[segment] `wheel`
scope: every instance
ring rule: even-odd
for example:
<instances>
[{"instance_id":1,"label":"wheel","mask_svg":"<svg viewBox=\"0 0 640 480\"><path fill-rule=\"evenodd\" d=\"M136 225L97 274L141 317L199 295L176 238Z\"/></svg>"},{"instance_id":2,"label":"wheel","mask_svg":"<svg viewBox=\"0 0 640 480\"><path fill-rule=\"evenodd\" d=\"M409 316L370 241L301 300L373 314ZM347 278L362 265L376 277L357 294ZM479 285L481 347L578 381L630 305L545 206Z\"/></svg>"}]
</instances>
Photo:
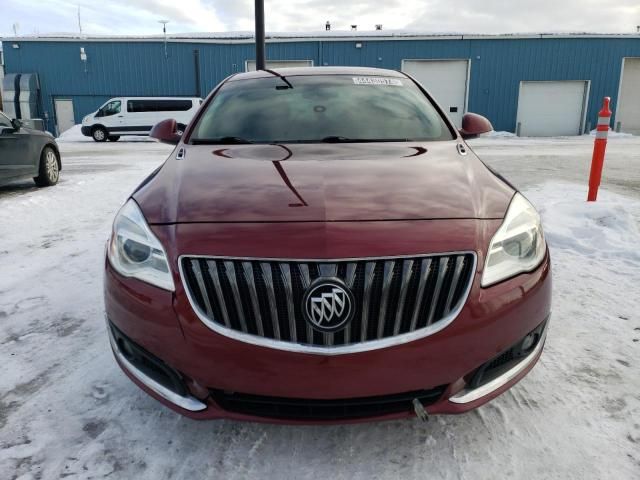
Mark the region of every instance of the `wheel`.
<instances>
[{"instance_id":1,"label":"wheel","mask_svg":"<svg viewBox=\"0 0 640 480\"><path fill-rule=\"evenodd\" d=\"M55 185L59 179L59 159L57 154L54 149L48 146L43 149L40 159L39 170L39 175L33 178L37 186L42 187Z\"/></svg>"},{"instance_id":2,"label":"wheel","mask_svg":"<svg viewBox=\"0 0 640 480\"><path fill-rule=\"evenodd\" d=\"M179 123L178 122L176 129L177 127L177 129L176 133L180 135L184 135L183 134L186 128L186 125Z\"/></svg>"},{"instance_id":3,"label":"wheel","mask_svg":"<svg viewBox=\"0 0 640 480\"><path fill-rule=\"evenodd\" d=\"M119 140L120 138L120 136L116 135L111 135L109 136L108 137L108 141L113 142L115 142Z\"/></svg>"},{"instance_id":4,"label":"wheel","mask_svg":"<svg viewBox=\"0 0 640 480\"><path fill-rule=\"evenodd\" d=\"M102 127L95 127L92 132L92 136L95 142L104 142L108 139L108 134L106 130Z\"/></svg>"}]
</instances>

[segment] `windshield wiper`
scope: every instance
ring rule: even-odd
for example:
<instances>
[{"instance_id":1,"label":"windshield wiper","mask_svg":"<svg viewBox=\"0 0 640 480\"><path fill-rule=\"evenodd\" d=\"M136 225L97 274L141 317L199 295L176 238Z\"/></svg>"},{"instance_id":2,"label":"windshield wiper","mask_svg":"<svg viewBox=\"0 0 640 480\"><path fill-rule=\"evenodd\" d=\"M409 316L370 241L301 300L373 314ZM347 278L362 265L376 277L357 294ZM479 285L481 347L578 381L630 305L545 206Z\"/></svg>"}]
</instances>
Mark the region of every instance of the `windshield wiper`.
<instances>
[{"instance_id":1,"label":"windshield wiper","mask_svg":"<svg viewBox=\"0 0 640 480\"><path fill-rule=\"evenodd\" d=\"M275 71L268 69L263 69L263 71L267 72L275 76L280 78L285 84L286 82L286 86L277 86L276 89L292 89L294 88L292 84L288 81L286 77Z\"/></svg>"},{"instance_id":2,"label":"windshield wiper","mask_svg":"<svg viewBox=\"0 0 640 480\"><path fill-rule=\"evenodd\" d=\"M321 139L320 141L326 143L356 143L379 142L404 142L409 140L404 138L400 139L377 139L355 138L351 138L340 136L328 136Z\"/></svg>"},{"instance_id":3,"label":"windshield wiper","mask_svg":"<svg viewBox=\"0 0 640 480\"><path fill-rule=\"evenodd\" d=\"M229 144L252 144L253 142L249 140L240 137L230 136L220 137L222 138L210 139L193 139L191 143L195 145L206 145Z\"/></svg>"}]
</instances>

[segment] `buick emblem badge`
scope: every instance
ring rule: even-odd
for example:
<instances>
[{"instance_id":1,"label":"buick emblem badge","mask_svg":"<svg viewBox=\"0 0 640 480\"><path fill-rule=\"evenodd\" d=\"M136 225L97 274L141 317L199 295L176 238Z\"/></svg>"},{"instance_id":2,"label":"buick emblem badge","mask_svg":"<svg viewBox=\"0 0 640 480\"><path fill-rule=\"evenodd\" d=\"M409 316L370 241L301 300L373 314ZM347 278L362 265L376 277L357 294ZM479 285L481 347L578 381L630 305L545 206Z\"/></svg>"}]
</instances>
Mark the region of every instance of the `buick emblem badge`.
<instances>
[{"instance_id":1,"label":"buick emblem badge","mask_svg":"<svg viewBox=\"0 0 640 480\"><path fill-rule=\"evenodd\" d=\"M352 293L343 282L337 279L324 279L320 278L311 285L303 297L303 310L305 318L311 325L315 329L322 332L334 332L343 328L353 318L355 301Z\"/></svg>"}]
</instances>

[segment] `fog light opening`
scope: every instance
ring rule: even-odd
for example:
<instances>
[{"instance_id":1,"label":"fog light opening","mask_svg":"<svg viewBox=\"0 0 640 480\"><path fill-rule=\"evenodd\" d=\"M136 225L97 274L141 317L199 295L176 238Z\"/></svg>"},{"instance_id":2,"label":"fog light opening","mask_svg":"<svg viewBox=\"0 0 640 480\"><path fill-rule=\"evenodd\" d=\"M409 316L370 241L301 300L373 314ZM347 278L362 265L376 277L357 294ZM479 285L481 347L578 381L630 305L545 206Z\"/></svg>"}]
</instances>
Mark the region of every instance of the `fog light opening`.
<instances>
[{"instance_id":1,"label":"fog light opening","mask_svg":"<svg viewBox=\"0 0 640 480\"><path fill-rule=\"evenodd\" d=\"M537 343L538 338L538 334L536 333L530 333L524 338L522 342L521 347L524 352L527 352L534 347Z\"/></svg>"}]
</instances>

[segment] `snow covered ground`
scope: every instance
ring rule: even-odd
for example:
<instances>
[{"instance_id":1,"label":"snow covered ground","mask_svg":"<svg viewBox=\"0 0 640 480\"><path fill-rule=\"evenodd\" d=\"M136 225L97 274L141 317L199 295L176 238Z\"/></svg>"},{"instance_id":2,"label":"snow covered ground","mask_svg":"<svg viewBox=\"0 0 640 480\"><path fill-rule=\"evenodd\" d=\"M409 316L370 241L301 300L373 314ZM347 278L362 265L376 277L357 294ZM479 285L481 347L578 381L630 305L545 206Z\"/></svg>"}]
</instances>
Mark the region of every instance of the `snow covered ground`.
<instances>
[{"instance_id":1,"label":"snow covered ground","mask_svg":"<svg viewBox=\"0 0 640 480\"><path fill-rule=\"evenodd\" d=\"M101 478L132 479L233 478L326 478L356 480L392 478L539 479L640 479L640 201L640 137L611 138L600 200L593 205L584 203L592 140L588 137L555 139L479 138L471 145L495 169L512 180L541 210L553 258L554 292L553 317L545 351L538 366L516 387L483 408L462 416L439 416L426 423L410 420L345 426L297 427L227 422L194 422L175 414L141 392L121 373L112 357L104 328L101 286L103 250L113 216L130 191L168 155L170 147L145 141L96 144L75 140L72 134L60 145L65 159L59 186L38 190L28 181L0 188L0 479Z\"/></svg>"}]
</instances>

